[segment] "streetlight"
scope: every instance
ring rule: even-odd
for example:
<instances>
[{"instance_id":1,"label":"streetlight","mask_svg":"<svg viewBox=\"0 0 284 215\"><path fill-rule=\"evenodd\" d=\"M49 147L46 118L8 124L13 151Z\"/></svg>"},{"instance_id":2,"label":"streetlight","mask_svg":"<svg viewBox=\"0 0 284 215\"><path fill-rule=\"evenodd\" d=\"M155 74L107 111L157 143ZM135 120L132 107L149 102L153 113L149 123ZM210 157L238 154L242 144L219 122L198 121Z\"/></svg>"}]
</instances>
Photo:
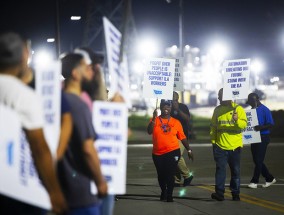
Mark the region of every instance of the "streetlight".
<instances>
[{"instance_id":1,"label":"streetlight","mask_svg":"<svg viewBox=\"0 0 284 215\"><path fill-rule=\"evenodd\" d=\"M72 16L69 18L73 21L77 21L81 19L81 16Z\"/></svg>"}]
</instances>

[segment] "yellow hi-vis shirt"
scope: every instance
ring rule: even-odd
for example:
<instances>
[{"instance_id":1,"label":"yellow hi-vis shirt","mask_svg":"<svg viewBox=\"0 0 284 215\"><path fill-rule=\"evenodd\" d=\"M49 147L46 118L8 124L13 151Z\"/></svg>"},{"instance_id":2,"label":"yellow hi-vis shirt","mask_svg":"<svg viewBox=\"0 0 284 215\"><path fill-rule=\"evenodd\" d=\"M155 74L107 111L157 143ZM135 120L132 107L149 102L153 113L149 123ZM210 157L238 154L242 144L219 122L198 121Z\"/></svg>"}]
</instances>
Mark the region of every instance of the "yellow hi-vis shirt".
<instances>
[{"instance_id":1,"label":"yellow hi-vis shirt","mask_svg":"<svg viewBox=\"0 0 284 215\"><path fill-rule=\"evenodd\" d=\"M239 147L243 147L242 136L242 131L247 125L247 119L246 114L243 108L235 103L232 102L231 106L220 105L215 108L211 121L210 132L211 140L212 144L217 144L221 148L225 150L233 150ZM234 110L238 116L238 120L236 121L233 120L233 116Z\"/></svg>"}]
</instances>

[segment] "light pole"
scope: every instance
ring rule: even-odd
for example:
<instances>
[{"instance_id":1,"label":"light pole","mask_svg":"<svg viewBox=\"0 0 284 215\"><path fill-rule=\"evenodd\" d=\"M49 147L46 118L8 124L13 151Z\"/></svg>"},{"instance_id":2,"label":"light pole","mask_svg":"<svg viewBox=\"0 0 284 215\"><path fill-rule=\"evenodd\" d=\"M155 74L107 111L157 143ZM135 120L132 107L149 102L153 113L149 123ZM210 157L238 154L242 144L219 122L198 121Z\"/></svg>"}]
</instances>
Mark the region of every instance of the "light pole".
<instances>
[{"instance_id":1,"label":"light pole","mask_svg":"<svg viewBox=\"0 0 284 215\"><path fill-rule=\"evenodd\" d=\"M183 0L180 0L179 3L179 38L180 54L180 58L183 58ZM184 93L185 92L181 91L181 102L184 103ZM182 71L183 73L183 69L182 67Z\"/></svg>"},{"instance_id":2,"label":"light pole","mask_svg":"<svg viewBox=\"0 0 284 215\"><path fill-rule=\"evenodd\" d=\"M183 0L179 0L179 51L180 49L179 57L182 58L183 58L183 27L184 29L183 22ZM181 102L184 103L184 93L185 92L181 91ZM167 3L171 3L171 0L166 0Z\"/></svg>"},{"instance_id":3,"label":"light pole","mask_svg":"<svg viewBox=\"0 0 284 215\"><path fill-rule=\"evenodd\" d=\"M59 58L61 51L60 36L60 26L59 21L60 23L59 16L59 0L55 0L56 18L56 33L55 37L56 49L56 57Z\"/></svg>"}]
</instances>

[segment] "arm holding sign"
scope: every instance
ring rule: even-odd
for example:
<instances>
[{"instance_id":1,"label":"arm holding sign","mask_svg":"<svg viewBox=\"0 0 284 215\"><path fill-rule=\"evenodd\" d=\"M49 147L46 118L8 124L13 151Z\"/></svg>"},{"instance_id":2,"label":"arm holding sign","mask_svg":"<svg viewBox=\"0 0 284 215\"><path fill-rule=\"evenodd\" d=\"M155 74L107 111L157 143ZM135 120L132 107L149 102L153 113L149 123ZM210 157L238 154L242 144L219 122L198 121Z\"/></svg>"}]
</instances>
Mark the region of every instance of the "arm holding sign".
<instances>
[{"instance_id":1,"label":"arm holding sign","mask_svg":"<svg viewBox=\"0 0 284 215\"><path fill-rule=\"evenodd\" d=\"M84 158L89 169L93 177L93 181L94 180L98 191L98 195L99 197L103 197L107 195L107 184L101 171L100 162L96 148L95 150L93 139L88 139L84 141L83 148Z\"/></svg>"},{"instance_id":2,"label":"arm holding sign","mask_svg":"<svg viewBox=\"0 0 284 215\"><path fill-rule=\"evenodd\" d=\"M151 135L153 133L153 129L155 125L155 120L158 114L157 113L157 108L156 108L153 113L153 117L151 121L149 123L147 129L148 134Z\"/></svg>"},{"instance_id":3,"label":"arm holding sign","mask_svg":"<svg viewBox=\"0 0 284 215\"><path fill-rule=\"evenodd\" d=\"M246 128L247 124L247 119L246 114L244 110L241 106L237 106L235 112L234 110L233 119L239 128L242 129Z\"/></svg>"},{"instance_id":4,"label":"arm holding sign","mask_svg":"<svg viewBox=\"0 0 284 215\"><path fill-rule=\"evenodd\" d=\"M258 131L270 129L274 126L271 124L267 124L265 125L258 125L254 127L255 132L256 131Z\"/></svg>"},{"instance_id":5,"label":"arm holding sign","mask_svg":"<svg viewBox=\"0 0 284 215\"><path fill-rule=\"evenodd\" d=\"M37 169L40 178L48 193L49 193L50 199L52 205L52 209L54 212L59 214L64 212L68 208L65 201L57 179L54 167L53 162L49 148L44 138L43 129L39 128L41 129L25 130L25 131L31 150L35 165Z\"/></svg>"}]
</instances>

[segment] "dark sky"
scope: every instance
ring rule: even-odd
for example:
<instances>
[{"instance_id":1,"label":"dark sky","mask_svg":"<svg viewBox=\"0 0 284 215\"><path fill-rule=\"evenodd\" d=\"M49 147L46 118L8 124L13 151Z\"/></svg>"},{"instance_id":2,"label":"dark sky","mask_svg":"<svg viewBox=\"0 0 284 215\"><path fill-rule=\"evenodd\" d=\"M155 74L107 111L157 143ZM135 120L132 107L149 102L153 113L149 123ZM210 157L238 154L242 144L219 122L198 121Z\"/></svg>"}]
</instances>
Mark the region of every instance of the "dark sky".
<instances>
[{"instance_id":1,"label":"dark sky","mask_svg":"<svg viewBox=\"0 0 284 215\"><path fill-rule=\"evenodd\" d=\"M284 1L280 0L184 0L184 44L188 44L191 46L199 47L203 53L207 52L209 47L216 41L221 41L228 45L229 54L227 59L246 58L260 58L265 62L266 72L273 74L283 74L284 66ZM33 45L44 44L48 46L52 45L46 44L45 39L49 37L53 37L55 33L55 0L29 0L25 1L15 0L10 0L1 2L0 13L1 22L0 31L13 30L19 32L32 40ZM133 0L132 3L134 20L139 37L154 35L165 48L178 43L178 18L179 10L178 6L179 0L171 0L171 3L167 3L166 0ZM85 24L87 0L59 0L60 6L60 30L63 52L81 44ZM70 21L69 16L81 14L83 19L79 22L75 23ZM97 47L102 46L102 40L96 41ZM111 0L99 1L110 4ZM119 0L112 0L114 6Z\"/></svg>"}]
</instances>

